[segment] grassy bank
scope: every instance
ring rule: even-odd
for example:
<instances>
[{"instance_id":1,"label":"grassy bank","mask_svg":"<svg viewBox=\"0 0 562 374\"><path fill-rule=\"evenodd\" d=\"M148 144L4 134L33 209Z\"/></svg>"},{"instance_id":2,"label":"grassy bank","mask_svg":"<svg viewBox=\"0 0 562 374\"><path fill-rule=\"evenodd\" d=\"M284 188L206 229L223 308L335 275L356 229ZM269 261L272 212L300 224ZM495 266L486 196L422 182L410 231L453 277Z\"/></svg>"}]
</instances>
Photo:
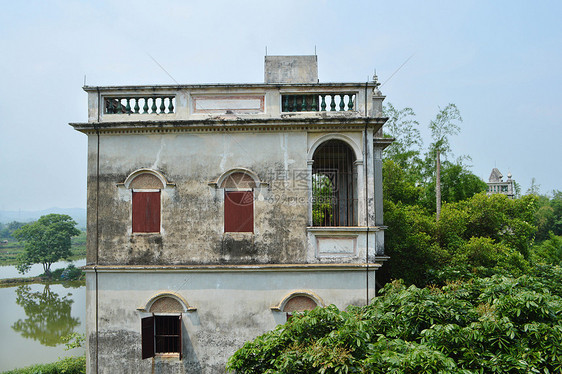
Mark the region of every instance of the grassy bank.
<instances>
[{"instance_id":1,"label":"grassy bank","mask_svg":"<svg viewBox=\"0 0 562 374\"><path fill-rule=\"evenodd\" d=\"M9 287L13 287L28 284L40 283L45 284L59 284L63 283L66 284L70 283L76 286L81 286L85 285L85 274L80 268L76 268L72 263L65 268L52 271L49 276L45 274L35 277L24 277L14 278L0 279L0 288Z\"/></svg>"},{"instance_id":2,"label":"grassy bank","mask_svg":"<svg viewBox=\"0 0 562 374\"><path fill-rule=\"evenodd\" d=\"M86 360L85 356L80 356L76 357L70 357L62 358L55 362L54 363L33 365L28 367L3 372L2 374L35 374L39 373L44 374L81 374L86 373Z\"/></svg>"},{"instance_id":3,"label":"grassy bank","mask_svg":"<svg viewBox=\"0 0 562 374\"><path fill-rule=\"evenodd\" d=\"M0 266L15 265L17 264L17 258L24 250L23 244L17 241L9 241L6 243L0 243ZM86 254L86 232L82 230L81 234L75 237L71 238L72 245L71 249L72 255L68 260L76 260L80 259L85 258Z\"/></svg>"}]
</instances>

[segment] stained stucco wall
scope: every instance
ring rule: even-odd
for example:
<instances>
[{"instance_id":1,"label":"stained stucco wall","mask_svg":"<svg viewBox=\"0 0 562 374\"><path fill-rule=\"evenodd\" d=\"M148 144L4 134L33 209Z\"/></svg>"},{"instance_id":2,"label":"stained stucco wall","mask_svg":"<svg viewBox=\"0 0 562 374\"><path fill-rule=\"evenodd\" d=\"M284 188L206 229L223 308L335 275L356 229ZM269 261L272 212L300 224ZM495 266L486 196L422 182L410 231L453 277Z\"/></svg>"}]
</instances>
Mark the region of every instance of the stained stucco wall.
<instances>
[{"instance_id":1,"label":"stained stucco wall","mask_svg":"<svg viewBox=\"0 0 562 374\"><path fill-rule=\"evenodd\" d=\"M324 270L287 271L281 270L269 271L259 270L208 272L183 272L179 271L149 272L98 272L98 306L95 305L95 274L91 272L87 274L88 291L87 295L88 363L91 372L95 372L96 338L94 331L96 309L98 313L98 338L100 373L151 373L154 364L154 373L221 373L228 358L246 342L286 321L285 313L271 309L289 293L299 290L305 290L313 293L327 305L332 304L342 308L350 304L361 305L365 303L365 270L348 271ZM182 314L183 328L183 359L159 357L141 360L140 319L148 314L136 309L145 305L154 295L163 290L177 293L198 310ZM370 293L374 295L374 271L370 271L371 286Z\"/></svg>"},{"instance_id":2,"label":"stained stucco wall","mask_svg":"<svg viewBox=\"0 0 562 374\"><path fill-rule=\"evenodd\" d=\"M99 183L97 177L98 135L89 135L88 236L88 263L106 265L129 264L133 265L192 264L326 263L355 263L364 261L367 245L366 233L353 233L358 238L356 247L349 256L323 257L317 254L316 239L307 232L310 210L309 161L316 146L328 136L324 133L301 131L282 132L182 133L100 134L99 139ZM131 190L122 184L132 172L142 168L148 168L161 172L170 184L161 191L161 234L132 234L132 217ZM254 189L254 233L224 233L224 190L214 184L222 174L236 168L250 169L263 184ZM362 131L334 134L349 143L357 156L358 168L358 204L359 226L365 226L365 201L373 201L372 193L365 200L363 181ZM367 161L367 180L372 181L372 161ZM374 212L374 208L369 204L369 210ZM370 255L378 253L370 249ZM96 228L97 215L100 223Z\"/></svg>"},{"instance_id":3,"label":"stained stucco wall","mask_svg":"<svg viewBox=\"0 0 562 374\"><path fill-rule=\"evenodd\" d=\"M99 184L99 227L99 264L190 264L247 263L300 263L305 261L308 196L306 187L286 187L277 179L284 172L307 171L307 135L305 131L281 133L169 134L100 135ZM263 181L267 180L269 185L254 189L254 234L223 234L223 208L224 190L208 185L226 171L240 167L251 169ZM160 172L176 186L169 186L162 191L162 234L131 234L131 191L121 184L129 174L140 168L150 168ZM97 135L89 135L89 241L88 263L95 263L97 172Z\"/></svg>"}]
</instances>

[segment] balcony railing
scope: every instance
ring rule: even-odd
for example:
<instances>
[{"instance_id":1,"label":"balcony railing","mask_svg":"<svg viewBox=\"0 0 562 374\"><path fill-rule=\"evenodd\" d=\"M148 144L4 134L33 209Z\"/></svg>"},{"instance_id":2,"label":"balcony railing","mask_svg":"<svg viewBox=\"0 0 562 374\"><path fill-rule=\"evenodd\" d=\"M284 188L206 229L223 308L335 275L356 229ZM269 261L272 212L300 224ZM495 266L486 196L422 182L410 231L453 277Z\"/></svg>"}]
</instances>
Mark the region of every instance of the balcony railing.
<instances>
[{"instance_id":1,"label":"balcony railing","mask_svg":"<svg viewBox=\"0 0 562 374\"><path fill-rule=\"evenodd\" d=\"M354 111L356 93L321 93L319 94L286 94L282 95L282 112L289 112L340 111Z\"/></svg>"},{"instance_id":2,"label":"balcony railing","mask_svg":"<svg viewBox=\"0 0 562 374\"><path fill-rule=\"evenodd\" d=\"M167 114L175 112L174 104L175 100L175 96L150 96L136 97L129 96L125 97L104 97L104 114Z\"/></svg>"},{"instance_id":3,"label":"balcony railing","mask_svg":"<svg viewBox=\"0 0 562 374\"><path fill-rule=\"evenodd\" d=\"M142 86L84 87L89 95L88 118L90 122L98 121L105 122L199 120L205 117L230 119L235 118L274 118L283 116L321 118L328 117L381 116L383 96L378 92L374 83L321 83L313 85L229 84L213 85Z\"/></svg>"}]
</instances>

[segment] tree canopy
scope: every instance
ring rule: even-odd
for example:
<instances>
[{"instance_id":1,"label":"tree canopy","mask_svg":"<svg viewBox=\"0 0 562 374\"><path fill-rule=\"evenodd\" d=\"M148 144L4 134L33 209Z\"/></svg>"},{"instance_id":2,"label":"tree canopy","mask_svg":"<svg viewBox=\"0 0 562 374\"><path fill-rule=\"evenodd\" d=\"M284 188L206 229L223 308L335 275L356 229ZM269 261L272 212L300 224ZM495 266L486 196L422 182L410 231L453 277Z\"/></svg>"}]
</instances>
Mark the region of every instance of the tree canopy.
<instances>
[{"instance_id":1,"label":"tree canopy","mask_svg":"<svg viewBox=\"0 0 562 374\"><path fill-rule=\"evenodd\" d=\"M560 372L562 368L562 285L562 270L558 267L542 268L538 276L504 277L499 275L452 283L443 287L421 288L405 286L402 282L389 283L369 305L362 307L349 307L343 312L333 305L296 315L288 322L246 344L230 358L227 368L240 374L267 373L444 373L505 373Z\"/></svg>"},{"instance_id":2,"label":"tree canopy","mask_svg":"<svg viewBox=\"0 0 562 374\"><path fill-rule=\"evenodd\" d=\"M1 223L0 224L0 238L3 239L12 239L13 237L12 235L14 231L22 227L26 223L22 222L13 221L5 224Z\"/></svg>"},{"instance_id":3,"label":"tree canopy","mask_svg":"<svg viewBox=\"0 0 562 374\"><path fill-rule=\"evenodd\" d=\"M14 231L12 235L25 243L25 249L23 253L19 258L18 270L23 273L27 272L32 264L38 263L43 265L43 270L47 275L50 271L51 264L60 260L65 259L71 256L71 237L79 235L80 231L75 227L76 223L69 215L54 214L50 214L41 217L36 221L25 225Z\"/></svg>"}]
</instances>

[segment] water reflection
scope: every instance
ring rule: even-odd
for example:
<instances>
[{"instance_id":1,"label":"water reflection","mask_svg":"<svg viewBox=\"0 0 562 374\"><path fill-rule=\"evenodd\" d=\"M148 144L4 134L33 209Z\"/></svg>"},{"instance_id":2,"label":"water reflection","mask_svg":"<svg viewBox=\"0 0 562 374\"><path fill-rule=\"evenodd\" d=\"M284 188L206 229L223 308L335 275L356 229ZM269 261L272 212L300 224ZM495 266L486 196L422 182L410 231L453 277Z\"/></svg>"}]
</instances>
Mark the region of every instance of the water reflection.
<instances>
[{"instance_id":1,"label":"water reflection","mask_svg":"<svg viewBox=\"0 0 562 374\"><path fill-rule=\"evenodd\" d=\"M13 330L19 333L26 338L31 338L38 341L42 344L48 346L55 346L62 343L61 338L73 332L75 328L80 324L79 318L71 316L71 307L74 302L71 292L64 296L60 296L56 293L51 291L49 285L45 285L43 291L32 291L31 287L27 285L23 285L16 288L16 303L24 309L27 318L18 320L11 326Z\"/></svg>"}]
</instances>

